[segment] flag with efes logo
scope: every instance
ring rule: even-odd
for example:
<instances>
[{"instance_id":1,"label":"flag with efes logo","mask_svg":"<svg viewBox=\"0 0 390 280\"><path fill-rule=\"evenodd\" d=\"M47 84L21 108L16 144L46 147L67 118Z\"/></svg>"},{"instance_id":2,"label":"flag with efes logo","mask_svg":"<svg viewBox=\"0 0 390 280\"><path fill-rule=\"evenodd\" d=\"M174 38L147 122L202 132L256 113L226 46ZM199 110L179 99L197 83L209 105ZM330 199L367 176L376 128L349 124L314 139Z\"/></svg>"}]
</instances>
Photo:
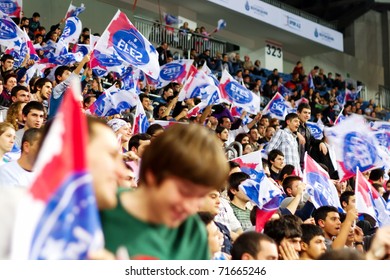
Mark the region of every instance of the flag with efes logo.
<instances>
[{"instance_id":1,"label":"flag with efes logo","mask_svg":"<svg viewBox=\"0 0 390 280\"><path fill-rule=\"evenodd\" d=\"M260 110L260 97L255 94L244 86L238 82L230 75L226 69L222 73L221 79L219 84L222 100L232 104L238 107L242 107L246 111L251 114L257 114Z\"/></svg>"},{"instance_id":2,"label":"flag with efes logo","mask_svg":"<svg viewBox=\"0 0 390 280\"><path fill-rule=\"evenodd\" d=\"M4 0L0 1L0 11L12 17L20 18L22 9L22 4L23 0Z\"/></svg>"},{"instance_id":3,"label":"flag with efes logo","mask_svg":"<svg viewBox=\"0 0 390 280\"><path fill-rule=\"evenodd\" d=\"M285 120L286 115L289 113L292 108L291 107L285 100L281 94L277 92L274 96L269 102L263 110L262 113L264 115L270 114L271 117L276 118L280 120Z\"/></svg>"},{"instance_id":4,"label":"flag with efes logo","mask_svg":"<svg viewBox=\"0 0 390 280\"><path fill-rule=\"evenodd\" d=\"M49 131L44 140L35 165L36 177L26 196L20 204L17 213L13 235L11 258L19 260L26 259L50 259L54 260L67 259L86 259L89 251L103 249L103 237L91 177L87 170L86 148L87 142L87 125L85 116L82 112L71 87L70 86L59 111L52 123Z\"/></svg>"},{"instance_id":5,"label":"flag with efes logo","mask_svg":"<svg viewBox=\"0 0 390 280\"><path fill-rule=\"evenodd\" d=\"M120 62L126 62L131 65L136 67L154 79L159 78L160 68L158 61L158 53L154 47L136 28L130 21L124 13L119 10L109 24L99 39L95 46L95 50L100 52L102 54L111 57L113 63L115 61Z\"/></svg>"}]
</instances>

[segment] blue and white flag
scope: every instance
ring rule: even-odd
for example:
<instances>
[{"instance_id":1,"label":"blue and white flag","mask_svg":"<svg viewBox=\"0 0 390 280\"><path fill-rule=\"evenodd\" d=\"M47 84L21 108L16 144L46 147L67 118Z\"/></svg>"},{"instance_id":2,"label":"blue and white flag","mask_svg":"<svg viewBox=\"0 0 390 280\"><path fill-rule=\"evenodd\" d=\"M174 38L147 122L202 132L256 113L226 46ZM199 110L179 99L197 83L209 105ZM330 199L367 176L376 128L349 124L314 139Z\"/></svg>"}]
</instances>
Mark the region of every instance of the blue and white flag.
<instances>
[{"instance_id":1,"label":"blue and white flag","mask_svg":"<svg viewBox=\"0 0 390 280\"><path fill-rule=\"evenodd\" d=\"M19 27L10 17L10 16L0 11L0 45L6 46L7 47L12 48L20 42L22 37L23 37L23 32Z\"/></svg>"},{"instance_id":2,"label":"blue and white flag","mask_svg":"<svg viewBox=\"0 0 390 280\"><path fill-rule=\"evenodd\" d=\"M81 111L79 103L76 99L76 95L70 87L43 143L35 165L36 177L26 196L20 204L17 212L13 236L11 258L19 260L27 259L40 260L72 260L87 259L89 252L103 249L104 242L96 200L92 184L92 176L88 173L86 153L88 129L85 116Z\"/></svg>"},{"instance_id":3,"label":"blue and white flag","mask_svg":"<svg viewBox=\"0 0 390 280\"><path fill-rule=\"evenodd\" d=\"M69 7L65 16L65 19L68 19L70 17L78 17L79 14L85 11L85 7L84 4L81 4L80 7L78 7L72 4L72 2L71 2Z\"/></svg>"},{"instance_id":4,"label":"blue and white flag","mask_svg":"<svg viewBox=\"0 0 390 280\"><path fill-rule=\"evenodd\" d=\"M225 28L226 28L227 24L225 20L223 19L219 19L217 25L217 31L219 31Z\"/></svg>"},{"instance_id":5,"label":"blue and white flag","mask_svg":"<svg viewBox=\"0 0 390 280\"><path fill-rule=\"evenodd\" d=\"M98 116L109 116L119 114L123 111L137 106L139 97L134 91L119 89L114 85L108 89L104 91L94 103L89 107L91 114Z\"/></svg>"},{"instance_id":6,"label":"blue and white flag","mask_svg":"<svg viewBox=\"0 0 390 280\"><path fill-rule=\"evenodd\" d=\"M80 19L78 17L72 16L67 19L65 25L64 29L59 39L59 41L61 41L66 45L70 43L72 44L76 44L78 42L80 35L82 31L82 23Z\"/></svg>"},{"instance_id":7,"label":"blue and white flag","mask_svg":"<svg viewBox=\"0 0 390 280\"><path fill-rule=\"evenodd\" d=\"M263 171L257 171L258 176L257 176L256 180L248 179L244 181L239 185L239 189L259 208L256 214L256 231L261 232L265 224L271 217L279 208L282 200L284 199L282 191L271 182L264 173Z\"/></svg>"},{"instance_id":8,"label":"blue and white flag","mask_svg":"<svg viewBox=\"0 0 390 280\"><path fill-rule=\"evenodd\" d=\"M135 111L133 130L133 135L142 133L146 133L147 130L150 124L148 119L147 118L145 111L141 102L138 96L138 103L136 107L136 113Z\"/></svg>"},{"instance_id":9,"label":"blue and white flag","mask_svg":"<svg viewBox=\"0 0 390 280\"><path fill-rule=\"evenodd\" d=\"M280 120L285 120L286 115L290 112L291 108L292 109L290 104L286 101L280 93L276 93L274 96L266 106L263 110L262 113L264 115L270 114L271 116Z\"/></svg>"},{"instance_id":10,"label":"blue and white flag","mask_svg":"<svg viewBox=\"0 0 390 280\"><path fill-rule=\"evenodd\" d=\"M23 0L1 0L0 3L0 11L10 16L11 17L20 18L21 16Z\"/></svg>"},{"instance_id":11,"label":"blue and white flag","mask_svg":"<svg viewBox=\"0 0 390 280\"><path fill-rule=\"evenodd\" d=\"M235 80L228 72L226 69L222 73L222 75L219 86L221 94L222 100L232 104L238 107L242 107L246 111L251 114L257 114L260 110L260 97L258 96Z\"/></svg>"},{"instance_id":12,"label":"blue and white flag","mask_svg":"<svg viewBox=\"0 0 390 280\"><path fill-rule=\"evenodd\" d=\"M311 133L311 134L315 139L320 140L323 138L323 131L324 127L323 123L321 126L321 124L307 121L306 124L309 129Z\"/></svg>"},{"instance_id":13,"label":"blue and white flag","mask_svg":"<svg viewBox=\"0 0 390 280\"><path fill-rule=\"evenodd\" d=\"M95 46L95 51L97 51L101 54L121 62L125 62L130 65L136 67L154 79L159 78L160 68L158 60L158 53L154 47L136 28L130 21L124 13L119 10L117 12L99 39Z\"/></svg>"},{"instance_id":14,"label":"blue and white flag","mask_svg":"<svg viewBox=\"0 0 390 280\"><path fill-rule=\"evenodd\" d=\"M373 132L366 123L364 117L359 115L352 115L334 127L329 128L325 127L325 135L329 141L330 145L334 147L336 156L337 168L341 180L345 180L355 176L357 166L363 172L376 168L381 167L384 165L379 155L378 148L379 144Z\"/></svg>"},{"instance_id":15,"label":"blue and white flag","mask_svg":"<svg viewBox=\"0 0 390 280\"><path fill-rule=\"evenodd\" d=\"M374 187L373 187L360 171L357 167L356 176L355 191L356 203L356 207L359 213L363 213L368 214L375 219L379 227L390 225L390 213L387 207L387 203Z\"/></svg>"},{"instance_id":16,"label":"blue and white flag","mask_svg":"<svg viewBox=\"0 0 390 280\"><path fill-rule=\"evenodd\" d=\"M164 14L164 20L166 25L175 25L179 24L179 19L178 17L171 14L165 13Z\"/></svg>"},{"instance_id":17,"label":"blue and white flag","mask_svg":"<svg viewBox=\"0 0 390 280\"><path fill-rule=\"evenodd\" d=\"M305 155L304 164L303 182L307 184L306 191L309 195L313 204L317 208L327 205L338 207L339 211L344 212L342 209L336 187L334 185L328 173L315 161L306 153Z\"/></svg>"}]
</instances>

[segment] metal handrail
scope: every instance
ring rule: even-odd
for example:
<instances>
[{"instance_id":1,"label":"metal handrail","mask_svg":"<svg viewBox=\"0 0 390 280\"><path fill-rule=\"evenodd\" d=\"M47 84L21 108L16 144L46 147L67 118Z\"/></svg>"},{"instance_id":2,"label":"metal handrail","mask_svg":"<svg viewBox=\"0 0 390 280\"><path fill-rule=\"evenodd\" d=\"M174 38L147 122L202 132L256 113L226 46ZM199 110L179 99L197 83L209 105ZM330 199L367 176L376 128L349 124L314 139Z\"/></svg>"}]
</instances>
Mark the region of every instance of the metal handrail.
<instances>
[{"instance_id":1,"label":"metal handrail","mask_svg":"<svg viewBox=\"0 0 390 280\"><path fill-rule=\"evenodd\" d=\"M205 36L201 34L192 32L184 33L179 29L168 25L163 24L158 21L155 21L138 16L134 16L134 24L139 31L150 41L158 45L166 41L171 47L183 51L183 56L189 57L189 53L192 48L196 49L198 53L202 53L205 49L210 49L210 55L214 56L218 53L222 54L226 52L226 43L227 42L210 37Z\"/></svg>"},{"instance_id":2,"label":"metal handrail","mask_svg":"<svg viewBox=\"0 0 390 280\"><path fill-rule=\"evenodd\" d=\"M241 143L237 141L235 141L231 143L225 148L225 152L232 151L234 155L234 157L238 157L242 155L243 151L243 148ZM235 148L237 147L238 149Z\"/></svg>"}]
</instances>

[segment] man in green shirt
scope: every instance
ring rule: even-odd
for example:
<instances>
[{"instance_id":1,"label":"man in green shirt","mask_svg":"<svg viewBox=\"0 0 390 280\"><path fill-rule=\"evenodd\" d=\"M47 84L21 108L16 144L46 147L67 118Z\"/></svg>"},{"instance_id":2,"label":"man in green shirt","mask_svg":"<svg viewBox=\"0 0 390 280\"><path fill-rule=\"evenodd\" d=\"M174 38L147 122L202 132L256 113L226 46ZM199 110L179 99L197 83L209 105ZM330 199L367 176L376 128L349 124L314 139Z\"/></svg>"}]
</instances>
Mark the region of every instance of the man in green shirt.
<instances>
[{"instance_id":1,"label":"man in green shirt","mask_svg":"<svg viewBox=\"0 0 390 280\"><path fill-rule=\"evenodd\" d=\"M227 161L215 135L210 132L205 128L195 124L185 125L179 124L171 127L162 133L145 149L142 160L139 177L139 187L133 191L123 192L119 195L118 205L115 209L102 211L101 216L106 248L115 254L120 248L126 248L130 259L210 259L206 230L204 225L195 214L204 197L212 190L224 184L227 178L229 169Z\"/></svg>"}]
</instances>

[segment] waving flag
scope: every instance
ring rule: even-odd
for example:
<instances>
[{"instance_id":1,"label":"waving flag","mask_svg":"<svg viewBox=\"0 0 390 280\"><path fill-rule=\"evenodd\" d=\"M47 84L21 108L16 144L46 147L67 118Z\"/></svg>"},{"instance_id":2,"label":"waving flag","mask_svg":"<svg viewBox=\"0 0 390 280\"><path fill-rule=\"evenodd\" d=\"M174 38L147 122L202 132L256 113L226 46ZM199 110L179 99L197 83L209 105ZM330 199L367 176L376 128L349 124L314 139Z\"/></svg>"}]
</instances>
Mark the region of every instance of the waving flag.
<instances>
[{"instance_id":1,"label":"waving flag","mask_svg":"<svg viewBox=\"0 0 390 280\"><path fill-rule=\"evenodd\" d=\"M70 17L78 17L78 15L84 11L85 11L85 7L84 4L81 4L80 7L78 7L72 4L72 1L65 16L65 19L68 19Z\"/></svg>"},{"instance_id":2,"label":"waving flag","mask_svg":"<svg viewBox=\"0 0 390 280\"><path fill-rule=\"evenodd\" d=\"M363 175L357 166L356 177L355 191L356 203L356 207L359 213L363 213L368 214L373 217L376 221L378 226L381 227L386 225L390 225L390 212L386 208L386 201L380 195L377 191L368 181Z\"/></svg>"},{"instance_id":3,"label":"waving flag","mask_svg":"<svg viewBox=\"0 0 390 280\"><path fill-rule=\"evenodd\" d=\"M283 199L282 191L271 182L261 170L257 179L256 180L248 179L244 181L239 185L239 189L244 192L247 197L258 207L256 214L256 231L261 232L265 224L271 217L279 208L280 204Z\"/></svg>"},{"instance_id":4,"label":"waving flag","mask_svg":"<svg viewBox=\"0 0 390 280\"><path fill-rule=\"evenodd\" d=\"M81 52L83 55L84 56L88 54L91 50L91 49L90 45L86 44L74 44L72 48L72 52L74 53Z\"/></svg>"},{"instance_id":5,"label":"waving flag","mask_svg":"<svg viewBox=\"0 0 390 280\"><path fill-rule=\"evenodd\" d=\"M323 138L323 131L324 127L323 123L321 126L321 124L307 121L306 124L309 129L311 133L311 134L315 139L320 140Z\"/></svg>"},{"instance_id":6,"label":"waving flag","mask_svg":"<svg viewBox=\"0 0 390 280\"><path fill-rule=\"evenodd\" d=\"M345 180L355 175L357 166L363 172L379 167L383 166L383 162L378 154L378 143L373 133L365 122L364 117L359 115L352 115L339 124L331 128L325 128L325 134L332 146L334 147L336 156L337 168L341 180Z\"/></svg>"},{"instance_id":7,"label":"waving flag","mask_svg":"<svg viewBox=\"0 0 390 280\"><path fill-rule=\"evenodd\" d=\"M20 43L23 36L23 32L15 22L11 19L9 15L5 14L1 11L0 12L0 45L2 45L7 47L12 48Z\"/></svg>"},{"instance_id":8,"label":"waving flag","mask_svg":"<svg viewBox=\"0 0 390 280\"><path fill-rule=\"evenodd\" d=\"M167 85L172 82L183 83L187 77L189 73L191 67L193 63L193 60L190 60L184 59L182 60L178 60L165 64L160 67L159 80L158 78L159 83L157 88L161 88L166 86Z\"/></svg>"},{"instance_id":9,"label":"waving flag","mask_svg":"<svg viewBox=\"0 0 390 280\"><path fill-rule=\"evenodd\" d=\"M60 41L61 41L65 44L71 43L74 44L78 42L80 34L81 34L82 30L82 25L81 21L78 17L74 16L67 18L64 29L59 40Z\"/></svg>"},{"instance_id":10,"label":"waving flag","mask_svg":"<svg viewBox=\"0 0 390 280\"><path fill-rule=\"evenodd\" d=\"M229 103L231 103L236 106L244 108L248 113L253 114L257 114L260 110L260 97L258 96L235 80L228 72L226 69L222 72L222 76L220 82L220 90L222 99Z\"/></svg>"},{"instance_id":11,"label":"waving flag","mask_svg":"<svg viewBox=\"0 0 390 280\"><path fill-rule=\"evenodd\" d=\"M3 0L1 1L0 2L0 11L5 14L9 15L11 17L21 18L22 4L23 0Z\"/></svg>"},{"instance_id":12,"label":"waving flag","mask_svg":"<svg viewBox=\"0 0 390 280\"><path fill-rule=\"evenodd\" d=\"M86 259L89 251L103 248L103 237L93 188L91 175L87 173L86 158L87 131L86 120L71 88L69 88L59 112L53 122L49 132L44 141L35 166L37 176L29 191L28 197L21 203L17 215L12 248L12 259Z\"/></svg>"},{"instance_id":13,"label":"waving flag","mask_svg":"<svg viewBox=\"0 0 390 280\"><path fill-rule=\"evenodd\" d=\"M225 28L226 28L227 24L225 20L223 19L219 19L217 23L217 31L219 31Z\"/></svg>"},{"instance_id":14,"label":"waving flag","mask_svg":"<svg viewBox=\"0 0 390 280\"><path fill-rule=\"evenodd\" d=\"M347 117L343 114L344 107L340 112L336 119L334 123L334 125L340 124L340 123L345 121Z\"/></svg>"},{"instance_id":15,"label":"waving flag","mask_svg":"<svg viewBox=\"0 0 390 280\"><path fill-rule=\"evenodd\" d=\"M338 104L341 107L339 108L343 108L345 106L346 102L346 92L344 91L339 91L337 97L336 95L336 100Z\"/></svg>"},{"instance_id":16,"label":"waving flag","mask_svg":"<svg viewBox=\"0 0 390 280\"><path fill-rule=\"evenodd\" d=\"M164 18L166 26L167 25L172 25L179 24L179 18L176 16L166 13L164 13Z\"/></svg>"},{"instance_id":17,"label":"waving flag","mask_svg":"<svg viewBox=\"0 0 390 280\"><path fill-rule=\"evenodd\" d=\"M286 116L289 112L290 109L291 111L291 106L287 103L280 93L276 93L274 96L266 106L262 112L263 115L270 114L271 116L280 120L284 120Z\"/></svg>"},{"instance_id":18,"label":"waving flag","mask_svg":"<svg viewBox=\"0 0 390 280\"><path fill-rule=\"evenodd\" d=\"M291 90L285 86L284 85L280 85L278 89L278 92L284 97L291 96L293 94L292 90Z\"/></svg>"},{"instance_id":19,"label":"waving flag","mask_svg":"<svg viewBox=\"0 0 390 280\"><path fill-rule=\"evenodd\" d=\"M109 116L113 115L118 114L127 109L137 106L138 102L138 95L134 91L124 90L117 89L115 85L104 91L94 103L89 107L91 114L98 116Z\"/></svg>"},{"instance_id":20,"label":"waving flag","mask_svg":"<svg viewBox=\"0 0 390 280\"><path fill-rule=\"evenodd\" d=\"M233 159L232 160L240 165L241 170L249 175L250 175L251 171L248 169L252 169L258 171L259 171L263 170L262 163L262 157L260 149L259 151L252 152ZM255 179L253 178L252 178L250 179Z\"/></svg>"},{"instance_id":21,"label":"waving flag","mask_svg":"<svg viewBox=\"0 0 390 280\"><path fill-rule=\"evenodd\" d=\"M143 107L141 102L138 97L138 103L136 109L134 121L133 130L133 135L142 133L146 133L147 130L149 126L150 125Z\"/></svg>"},{"instance_id":22,"label":"waving flag","mask_svg":"<svg viewBox=\"0 0 390 280\"><path fill-rule=\"evenodd\" d=\"M369 124L372 130L380 130L389 131L390 133L390 122L380 121L376 121L374 122L370 122Z\"/></svg>"},{"instance_id":23,"label":"waving flag","mask_svg":"<svg viewBox=\"0 0 390 280\"><path fill-rule=\"evenodd\" d=\"M343 212L342 208L340 204L339 197L335 186L330 178L329 174L315 161L306 153L305 156L304 165L303 182L307 183L306 191L309 195L313 204L316 208L327 205L338 207L339 211Z\"/></svg>"},{"instance_id":24,"label":"waving flag","mask_svg":"<svg viewBox=\"0 0 390 280\"><path fill-rule=\"evenodd\" d=\"M216 104L220 103L220 93L219 89L215 84L212 78L202 71L198 71L195 67L191 66L187 80L180 92L178 100L181 101L185 99L198 98L202 100L201 104L199 107L203 108L211 104Z\"/></svg>"},{"instance_id":25,"label":"waving flag","mask_svg":"<svg viewBox=\"0 0 390 280\"><path fill-rule=\"evenodd\" d=\"M154 79L158 79L160 68L158 61L158 53L151 43L140 33L130 21L124 13L118 10L118 11L98 41L95 46L95 50L99 51L102 54L111 57L116 57L119 61L123 61L138 68Z\"/></svg>"},{"instance_id":26,"label":"waving flag","mask_svg":"<svg viewBox=\"0 0 390 280\"><path fill-rule=\"evenodd\" d=\"M158 120L154 120L152 124L158 124L160 125L165 129L173 125L178 124L187 124L189 123L181 122L174 121Z\"/></svg>"},{"instance_id":27,"label":"waving flag","mask_svg":"<svg viewBox=\"0 0 390 280\"><path fill-rule=\"evenodd\" d=\"M107 54L106 54L95 49L92 53L90 61L91 69L93 70L94 74L100 77L106 76L109 72L113 72L118 73L119 76L122 76L126 70L129 65L129 64L121 60L120 59L115 53Z\"/></svg>"}]
</instances>

